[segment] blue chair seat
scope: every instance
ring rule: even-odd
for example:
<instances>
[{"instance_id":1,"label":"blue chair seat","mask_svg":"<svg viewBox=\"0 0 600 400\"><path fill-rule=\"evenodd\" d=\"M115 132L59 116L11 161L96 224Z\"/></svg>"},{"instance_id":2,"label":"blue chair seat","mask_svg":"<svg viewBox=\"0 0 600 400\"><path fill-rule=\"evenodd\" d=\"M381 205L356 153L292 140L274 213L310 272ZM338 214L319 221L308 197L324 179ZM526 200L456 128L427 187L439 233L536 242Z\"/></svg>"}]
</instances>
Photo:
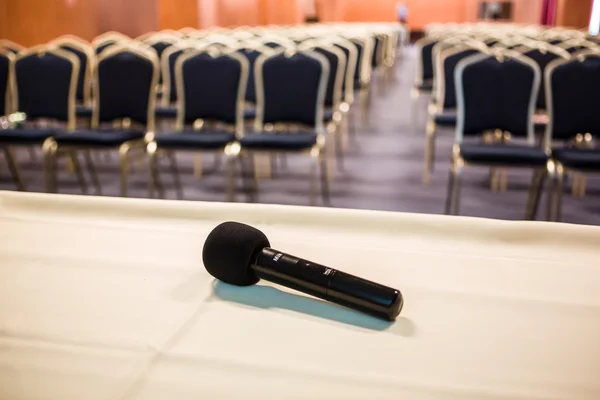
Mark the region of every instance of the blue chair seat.
<instances>
[{"instance_id":1,"label":"blue chair seat","mask_svg":"<svg viewBox=\"0 0 600 400\"><path fill-rule=\"evenodd\" d=\"M254 108L246 108L244 111L244 119L247 120L254 120L256 117L256 109Z\"/></svg>"},{"instance_id":2,"label":"blue chair seat","mask_svg":"<svg viewBox=\"0 0 600 400\"><path fill-rule=\"evenodd\" d=\"M93 147L115 147L129 141L143 139L145 135L145 131L133 130L108 130L92 130L88 131L84 130L65 133L55 136L56 142L60 145L67 145Z\"/></svg>"},{"instance_id":3,"label":"blue chair seat","mask_svg":"<svg viewBox=\"0 0 600 400\"><path fill-rule=\"evenodd\" d=\"M50 129L46 128L42 129L30 128L16 128L10 129L0 130L0 143L5 144L9 144L22 145L42 143L48 138L62 132L58 129Z\"/></svg>"},{"instance_id":4,"label":"blue chair seat","mask_svg":"<svg viewBox=\"0 0 600 400\"><path fill-rule=\"evenodd\" d=\"M242 148L253 150L276 150L287 151L304 150L312 148L317 143L317 136L313 133L283 133L279 134L271 133L248 133L240 141Z\"/></svg>"},{"instance_id":5,"label":"blue chair seat","mask_svg":"<svg viewBox=\"0 0 600 400\"><path fill-rule=\"evenodd\" d=\"M475 144L462 144L460 147L460 154L467 163L504 166L544 166L548 159L548 155L540 148L531 146L517 145L497 145Z\"/></svg>"},{"instance_id":6,"label":"blue chair seat","mask_svg":"<svg viewBox=\"0 0 600 400\"><path fill-rule=\"evenodd\" d=\"M76 116L78 117L87 118L91 118L93 113L93 108L89 106L80 105L76 105Z\"/></svg>"},{"instance_id":7,"label":"blue chair seat","mask_svg":"<svg viewBox=\"0 0 600 400\"><path fill-rule=\"evenodd\" d=\"M232 132L185 131L184 132L168 133L158 136L155 140L159 148L166 149L178 149L182 150L191 149L203 149L211 150L222 149L228 144L235 140L235 136Z\"/></svg>"},{"instance_id":8,"label":"blue chair seat","mask_svg":"<svg viewBox=\"0 0 600 400\"><path fill-rule=\"evenodd\" d=\"M600 171L600 149L557 149L552 151L552 157L568 168L585 171Z\"/></svg>"},{"instance_id":9,"label":"blue chair seat","mask_svg":"<svg viewBox=\"0 0 600 400\"><path fill-rule=\"evenodd\" d=\"M170 119L175 119L177 116L178 109L174 106L157 106L155 109L155 116L159 118Z\"/></svg>"},{"instance_id":10,"label":"blue chair seat","mask_svg":"<svg viewBox=\"0 0 600 400\"><path fill-rule=\"evenodd\" d=\"M457 115L455 114L438 114L434 116L434 121L436 125L444 127L452 127L456 126L457 120Z\"/></svg>"}]
</instances>

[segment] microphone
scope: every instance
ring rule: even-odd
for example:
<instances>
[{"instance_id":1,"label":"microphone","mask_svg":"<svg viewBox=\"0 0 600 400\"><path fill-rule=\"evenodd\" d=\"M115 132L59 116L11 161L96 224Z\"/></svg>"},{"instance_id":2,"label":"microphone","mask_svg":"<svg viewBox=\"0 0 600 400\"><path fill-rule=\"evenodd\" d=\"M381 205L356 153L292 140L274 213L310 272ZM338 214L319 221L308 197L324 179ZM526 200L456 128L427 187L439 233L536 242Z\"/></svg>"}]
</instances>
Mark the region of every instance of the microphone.
<instances>
[{"instance_id":1,"label":"microphone","mask_svg":"<svg viewBox=\"0 0 600 400\"><path fill-rule=\"evenodd\" d=\"M271 248L269 240L260 230L245 224L234 222L226 222L219 225L208 235L203 248L203 262L208 272L214 277L226 283L239 286L255 285L261 278L331 302L387 320L392 321L399 315L403 305L403 298L400 291L338 270L293 256Z\"/></svg>"}]
</instances>

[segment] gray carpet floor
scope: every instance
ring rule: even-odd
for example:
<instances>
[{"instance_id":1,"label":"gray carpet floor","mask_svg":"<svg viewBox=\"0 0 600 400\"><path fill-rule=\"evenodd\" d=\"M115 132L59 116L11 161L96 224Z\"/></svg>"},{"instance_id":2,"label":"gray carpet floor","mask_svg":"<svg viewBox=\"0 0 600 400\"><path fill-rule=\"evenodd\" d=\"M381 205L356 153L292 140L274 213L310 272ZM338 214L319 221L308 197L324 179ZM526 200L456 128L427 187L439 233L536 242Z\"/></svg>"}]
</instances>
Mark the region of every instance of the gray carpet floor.
<instances>
[{"instance_id":1,"label":"gray carpet floor","mask_svg":"<svg viewBox=\"0 0 600 400\"><path fill-rule=\"evenodd\" d=\"M384 79L379 74L375 75L372 84L372 100L367 124L356 128L355 140L349 146L343 171L338 171L331 185L331 201L333 207L439 214L443 211L453 132L439 132L436 149L437 158L431 184L427 186L422 184L422 175L424 155L424 125L426 98L419 103L420 121L411 130L410 88L413 81L415 65L415 49L408 49L403 58L398 60L391 79ZM522 170L509 170L509 183L507 192L495 193L489 190L489 169L472 167L464 172L461 206L461 215L514 220L523 218L531 172ZM279 167L273 179L260 181L258 201L262 203L296 205L308 205L309 171L310 165L308 157L289 156L286 168ZM225 197L225 175L223 169L214 167L212 155L203 156L204 174L200 180L193 177L193 155L181 153L177 156L186 200L223 201ZM583 200L564 194L563 221L571 223L600 225L600 178L591 175L588 180L588 194ZM18 160L29 191L43 191L43 177L39 151L34 161L25 150L18 150ZM104 195L118 196L119 190L117 154L108 159L97 163ZM147 197L148 174L145 170L132 175L130 185L130 197ZM60 193L81 193L75 177L63 168L60 177ZM0 190L14 190L14 186L8 174L4 160L0 158ZM167 196L174 199L175 195L168 170L163 168L163 182L168 189ZM247 198L238 192L237 201L243 201ZM544 197L540 212L546 210Z\"/></svg>"}]
</instances>

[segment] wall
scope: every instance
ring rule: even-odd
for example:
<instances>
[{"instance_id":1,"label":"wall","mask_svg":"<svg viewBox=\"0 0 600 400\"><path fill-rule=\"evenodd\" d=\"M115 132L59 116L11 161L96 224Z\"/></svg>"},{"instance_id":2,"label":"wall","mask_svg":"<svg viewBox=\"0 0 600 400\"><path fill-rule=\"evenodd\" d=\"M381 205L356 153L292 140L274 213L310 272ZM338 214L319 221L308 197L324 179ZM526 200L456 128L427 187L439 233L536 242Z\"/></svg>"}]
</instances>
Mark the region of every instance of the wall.
<instances>
[{"instance_id":1,"label":"wall","mask_svg":"<svg viewBox=\"0 0 600 400\"><path fill-rule=\"evenodd\" d=\"M309 2L313 2L323 22L346 21L396 21L396 0L0 0L0 35L28 46L45 42L62 34L71 33L89 40L101 33L110 30L117 30L132 36L137 36L145 32L163 29L178 29L186 26L199 27L280 24L295 24L303 21L306 10L313 7ZM419 30L429 23L438 22L471 22L477 20L479 0L403 0L409 8L409 25L414 30ZM591 7L591 0L559 0L558 24L581 28L587 26ZM515 0L515 22L535 24L540 20L541 0Z\"/></svg>"},{"instance_id":2,"label":"wall","mask_svg":"<svg viewBox=\"0 0 600 400\"><path fill-rule=\"evenodd\" d=\"M97 32L99 33L113 30L118 31L132 37L135 37L150 31L155 31L159 29L158 22L158 2L155 0L95 0L96 4L96 8ZM89 3L93 2L93 0L70 0Z\"/></svg>"},{"instance_id":3,"label":"wall","mask_svg":"<svg viewBox=\"0 0 600 400\"><path fill-rule=\"evenodd\" d=\"M158 0L158 29L178 29L186 27L195 27L199 26L199 11L198 0Z\"/></svg>"},{"instance_id":4,"label":"wall","mask_svg":"<svg viewBox=\"0 0 600 400\"><path fill-rule=\"evenodd\" d=\"M477 22L480 0L403 0L409 11L408 23L411 28L417 30L421 29L428 24L436 22L442 23L449 22ZM373 0L369 1L359 0L318 0L320 5L319 11L325 21L396 21L396 6L399 0ZM514 22L535 24L540 20L541 0L514 0Z\"/></svg>"},{"instance_id":5,"label":"wall","mask_svg":"<svg viewBox=\"0 0 600 400\"><path fill-rule=\"evenodd\" d=\"M89 39L93 38L97 31L97 25L94 16L96 10L94 1L84 0L0 0L2 10L0 28L0 36L16 41L27 46L43 43L64 33L71 33Z\"/></svg>"},{"instance_id":6,"label":"wall","mask_svg":"<svg viewBox=\"0 0 600 400\"><path fill-rule=\"evenodd\" d=\"M557 8L557 25L579 28L583 28L589 26L589 23L592 6L592 0L559 0Z\"/></svg>"}]
</instances>

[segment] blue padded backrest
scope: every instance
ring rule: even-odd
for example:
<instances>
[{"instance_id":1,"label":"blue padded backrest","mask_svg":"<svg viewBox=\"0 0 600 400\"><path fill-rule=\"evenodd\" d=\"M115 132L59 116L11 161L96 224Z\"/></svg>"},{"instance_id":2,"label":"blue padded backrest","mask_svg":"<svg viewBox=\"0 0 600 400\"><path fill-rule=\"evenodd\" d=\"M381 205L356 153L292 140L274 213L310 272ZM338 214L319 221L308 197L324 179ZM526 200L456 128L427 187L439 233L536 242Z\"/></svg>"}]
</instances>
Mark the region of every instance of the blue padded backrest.
<instances>
[{"instance_id":1,"label":"blue padded backrest","mask_svg":"<svg viewBox=\"0 0 600 400\"><path fill-rule=\"evenodd\" d=\"M79 59L80 65L77 87L76 96L77 101L83 101L85 93L85 78L89 64L88 55L84 52L77 48L71 46L67 44L63 44L58 47L74 55Z\"/></svg>"},{"instance_id":2,"label":"blue padded backrest","mask_svg":"<svg viewBox=\"0 0 600 400\"><path fill-rule=\"evenodd\" d=\"M169 72L170 88L170 102L172 103L177 101L178 96L177 92L177 88L175 78L175 67L178 57L184 53L185 49L181 49L173 52L168 55Z\"/></svg>"},{"instance_id":3,"label":"blue padded backrest","mask_svg":"<svg viewBox=\"0 0 600 400\"><path fill-rule=\"evenodd\" d=\"M71 80L73 72L73 64L69 60L50 53L31 54L16 61L15 68L18 99L17 110L26 113L28 118L51 118L66 122L69 117L69 97L71 86Z\"/></svg>"},{"instance_id":4,"label":"blue padded backrest","mask_svg":"<svg viewBox=\"0 0 600 400\"><path fill-rule=\"evenodd\" d=\"M256 86L255 82L254 71L255 63L257 59L262 53L259 51L252 49L240 49L239 51L242 55L246 57L249 63L249 75L246 92L245 99L247 102L254 103L256 102Z\"/></svg>"},{"instance_id":5,"label":"blue padded backrest","mask_svg":"<svg viewBox=\"0 0 600 400\"><path fill-rule=\"evenodd\" d=\"M502 62L493 57L489 57L481 61L467 66L464 70L462 76L463 80L464 108L464 135L478 135L485 131L498 129L509 132L514 136L526 137L528 133L531 95L534 82L534 71L532 67L511 59L507 59ZM456 81L457 91L461 90Z\"/></svg>"},{"instance_id":6,"label":"blue padded backrest","mask_svg":"<svg viewBox=\"0 0 600 400\"><path fill-rule=\"evenodd\" d=\"M425 83L425 81L433 79L434 74L433 59L433 49L437 42L431 42L426 44L422 47L420 55L422 64L422 76L420 77Z\"/></svg>"},{"instance_id":7,"label":"blue padded backrest","mask_svg":"<svg viewBox=\"0 0 600 400\"><path fill-rule=\"evenodd\" d=\"M205 53L200 53L184 61L182 67L184 90L183 94L185 103L183 109L185 123L191 123L198 119L209 119L232 123L236 122L239 86L242 72L242 67L239 61L226 56L213 57Z\"/></svg>"},{"instance_id":8,"label":"blue padded backrest","mask_svg":"<svg viewBox=\"0 0 600 400\"><path fill-rule=\"evenodd\" d=\"M583 62L576 59L555 68L551 76L550 82L552 93L552 115L553 127L552 138L562 140L567 140L579 133L590 133L594 135L600 135L600 122L597 99L600 92L600 57L595 56L586 58Z\"/></svg>"},{"instance_id":9,"label":"blue padded backrest","mask_svg":"<svg viewBox=\"0 0 600 400\"><path fill-rule=\"evenodd\" d=\"M350 69L350 50L347 48L338 44L334 44L336 45L334 46L343 51L346 57L346 62L344 74L344 78L342 88L342 92L346 94L346 79L348 72L349 67Z\"/></svg>"},{"instance_id":10,"label":"blue padded backrest","mask_svg":"<svg viewBox=\"0 0 600 400\"><path fill-rule=\"evenodd\" d=\"M323 68L320 62L302 53L297 53L289 57L281 54L268 58L264 63L262 69L264 96L264 115L263 122L268 123L282 122L291 123L300 123L312 126L316 126L316 111L319 89Z\"/></svg>"},{"instance_id":11,"label":"blue padded backrest","mask_svg":"<svg viewBox=\"0 0 600 400\"><path fill-rule=\"evenodd\" d=\"M541 80L540 89L536 106L540 109L544 110L546 108L545 83L545 70L549 63L558 58L561 57L551 52L543 52L538 49L532 49L522 54L534 60L539 66L542 73Z\"/></svg>"},{"instance_id":12,"label":"blue padded backrest","mask_svg":"<svg viewBox=\"0 0 600 400\"><path fill-rule=\"evenodd\" d=\"M340 60L338 58L335 54L323 48L317 47L314 50L314 51L323 55L328 60L329 66L329 75L327 81L327 87L325 97L325 106L329 107L334 105L336 99L334 97L334 91L338 68Z\"/></svg>"},{"instance_id":13,"label":"blue padded backrest","mask_svg":"<svg viewBox=\"0 0 600 400\"><path fill-rule=\"evenodd\" d=\"M154 64L146 58L132 52L125 51L117 53L100 61L98 65L98 69L99 117L99 122L108 122L120 118L129 118L137 122L144 124L148 123L148 109L154 69Z\"/></svg>"},{"instance_id":14,"label":"blue padded backrest","mask_svg":"<svg viewBox=\"0 0 600 400\"><path fill-rule=\"evenodd\" d=\"M6 101L6 97L9 87L9 74L10 62L8 57L0 53L0 116L5 115L6 108L7 106Z\"/></svg>"},{"instance_id":15,"label":"blue padded backrest","mask_svg":"<svg viewBox=\"0 0 600 400\"><path fill-rule=\"evenodd\" d=\"M442 107L444 109L452 109L456 107L456 94L454 76L457 64L463 59L474 54L479 53L479 51L475 49L465 49L465 50L451 55L445 58L443 66L445 84L444 89L444 97Z\"/></svg>"},{"instance_id":16,"label":"blue padded backrest","mask_svg":"<svg viewBox=\"0 0 600 400\"><path fill-rule=\"evenodd\" d=\"M357 56L355 74L354 79L356 83L360 82L360 79L362 70L361 68L362 64L362 60L364 52L364 47L365 47L362 43L352 42L356 47L357 49Z\"/></svg>"}]
</instances>

